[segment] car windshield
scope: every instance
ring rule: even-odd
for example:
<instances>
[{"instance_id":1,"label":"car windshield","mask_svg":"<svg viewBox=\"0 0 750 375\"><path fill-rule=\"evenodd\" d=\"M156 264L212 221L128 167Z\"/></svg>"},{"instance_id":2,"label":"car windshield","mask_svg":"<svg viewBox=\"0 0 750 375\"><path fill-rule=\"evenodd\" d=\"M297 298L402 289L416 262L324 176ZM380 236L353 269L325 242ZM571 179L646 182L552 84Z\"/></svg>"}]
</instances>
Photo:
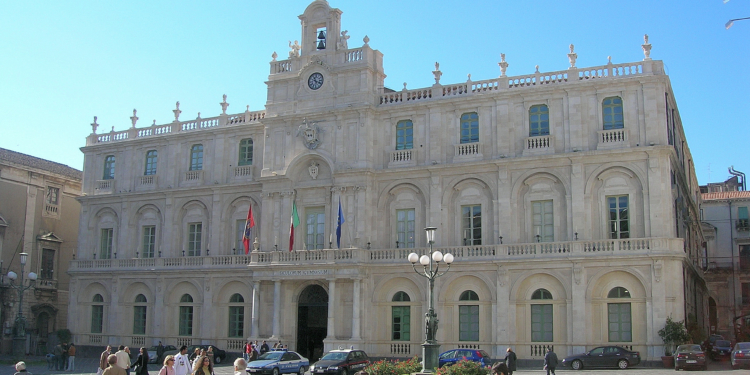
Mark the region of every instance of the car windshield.
<instances>
[{"instance_id":1,"label":"car windshield","mask_svg":"<svg viewBox=\"0 0 750 375\"><path fill-rule=\"evenodd\" d=\"M683 345L678 347L677 351L680 352L699 351L701 351L702 350L700 346L701 345Z\"/></svg>"},{"instance_id":2,"label":"car windshield","mask_svg":"<svg viewBox=\"0 0 750 375\"><path fill-rule=\"evenodd\" d=\"M257 359L259 360L279 360L285 352L275 351L277 352L268 352L262 355Z\"/></svg>"},{"instance_id":3,"label":"car windshield","mask_svg":"<svg viewBox=\"0 0 750 375\"><path fill-rule=\"evenodd\" d=\"M730 341L724 340L717 340L715 345L717 346L724 347L728 347L731 345Z\"/></svg>"},{"instance_id":4,"label":"car windshield","mask_svg":"<svg viewBox=\"0 0 750 375\"><path fill-rule=\"evenodd\" d=\"M343 360L347 357L348 353L342 352L330 352L321 358L321 360Z\"/></svg>"},{"instance_id":5,"label":"car windshield","mask_svg":"<svg viewBox=\"0 0 750 375\"><path fill-rule=\"evenodd\" d=\"M737 349L745 350L746 349L750 349L750 342L742 342L737 344Z\"/></svg>"}]
</instances>

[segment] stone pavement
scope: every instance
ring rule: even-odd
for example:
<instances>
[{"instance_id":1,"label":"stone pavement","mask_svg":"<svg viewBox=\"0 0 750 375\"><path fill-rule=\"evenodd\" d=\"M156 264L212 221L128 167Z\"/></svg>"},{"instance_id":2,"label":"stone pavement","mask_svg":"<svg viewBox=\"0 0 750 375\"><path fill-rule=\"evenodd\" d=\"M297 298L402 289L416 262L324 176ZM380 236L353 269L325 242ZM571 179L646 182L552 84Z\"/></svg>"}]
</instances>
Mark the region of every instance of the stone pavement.
<instances>
[{"instance_id":1,"label":"stone pavement","mask_svg":"<svg viewBox=\"0 0 750 375\"><path fill-rule=\"evenodd\" d=\"M42 357L28 357L27 362L29 372L34 375L57 374L55 375L78 374L96 374L96 370L98 365L98 359L90 358L76 358L76 370L72 372L49 370L47 368L46 360ZM620 370L587 370L575 371L568 369L557 369L558 374L581 375L602 375L633 374L660 375L675 374L674 369L664 369L638 367L622 371ZM744 370L732 371L728 361L710 363L708 371L699 373L708 375L713 374L731 373L738 374L750 374L750 370ZM227 358L227 362L215 366L215 375L233 375L233 364L234 358ZM10 359L6 358L0 358L3 364L0 365L0 375L13 375L15 372L13 365L9 364ZM541 374L547 374L541 368L537 369L524 368L514 372L514 375ZM150 375L157 375L161 365L153 364L148 366Z\"/></svg>"}]
</instances>

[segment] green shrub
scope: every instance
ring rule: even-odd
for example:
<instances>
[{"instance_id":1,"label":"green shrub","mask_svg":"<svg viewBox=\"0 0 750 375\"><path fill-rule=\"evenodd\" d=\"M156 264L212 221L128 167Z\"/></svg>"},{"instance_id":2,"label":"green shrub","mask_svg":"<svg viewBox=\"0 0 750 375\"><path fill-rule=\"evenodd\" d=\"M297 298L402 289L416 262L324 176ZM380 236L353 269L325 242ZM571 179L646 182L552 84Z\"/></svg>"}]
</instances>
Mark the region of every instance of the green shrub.
<instances>
[{"instance_id":1,"label":"green shrub","mask_svg":"<svg viewBox=\"0 0 750 375\"><path fill-rule=\"evenodd\" d=\"M370 375L403 375L421 371L422 367L421 363L416 356L410 359L402 361L394 360L393 361L383 360L372 363L363 370Z\"/></svg>"},{"instance_id":2,"label":"green shrub","mask_svg":"<svg viewBox=\"0 0 750 375\"><path fill-rule=\"evenodd\" d=\"M464 359L451 366L445 366L441 368L436 371L436 375L487 375L490 371L490 367L485 367L480 363Z\"/></svg>"}]
</instances>

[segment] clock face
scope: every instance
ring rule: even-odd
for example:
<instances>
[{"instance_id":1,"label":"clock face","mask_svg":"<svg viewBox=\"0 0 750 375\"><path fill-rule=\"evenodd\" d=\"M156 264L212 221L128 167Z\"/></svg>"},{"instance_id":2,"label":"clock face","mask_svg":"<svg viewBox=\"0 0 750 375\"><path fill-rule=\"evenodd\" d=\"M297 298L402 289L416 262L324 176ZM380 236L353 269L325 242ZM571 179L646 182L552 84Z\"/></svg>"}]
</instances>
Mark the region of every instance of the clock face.
<instances>
[{"instance_id":1,"label":"clock face","mask_svg":"<svg viewBox=\"0 0 750 375\"><path fill-rule=\"evenodd\" d=\"M308 85L312 90L316 90L320 88L324 82L324 78L322 74L317 72L310 75L310 76L308 80Z\"/></svg>"}]
</instances>

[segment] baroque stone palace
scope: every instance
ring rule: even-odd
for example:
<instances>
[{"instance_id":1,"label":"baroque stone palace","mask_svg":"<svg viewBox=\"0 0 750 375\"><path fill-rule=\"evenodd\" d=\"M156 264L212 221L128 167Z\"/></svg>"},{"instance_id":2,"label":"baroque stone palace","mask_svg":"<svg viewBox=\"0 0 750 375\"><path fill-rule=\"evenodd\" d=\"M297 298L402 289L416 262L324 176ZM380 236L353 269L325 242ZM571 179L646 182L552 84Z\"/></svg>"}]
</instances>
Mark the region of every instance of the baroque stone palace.
<instances>
[{"instance_id":1,"label":"baroque stone palace","mask_svg":"<svg viewBox=\"0 0 750 375\"><path fill-rule=\"evenodd\" d=\"M650 59L651 46L646 36L643 61L579 68L571 45L568 70L511 77L505 74L508 64L502 55L499 78L444 84L437 63L432 87L394 91L384 87L383 55L367 44L352 48L340 22L341 12L322 0L316 0L301 14L301 37L282 61L275 52L270 64L266 110L229 114L225 96L220 116L182 121L178 102L173 123L138 127L135 111L130 129L98 134L96 118L85 146L84 184L77 260L73 261L69 323L77 344L102 346L107 343L133 345L210 343L237 353L246 339L279 340L313 360L332 347L355 345L373 356L413 356L420 353L428 295L428 282L414 272L407 254L429 252L422 227L437 226L435 248L456 258L449 272L436 280L437 337L443 348L482 348L497 357L512 345L521 358L541 358L541 349L550 345L561 355L608 343L631 347L650 360L664 354L658 332L669 315L680 321L691 315L701 328L707 324L707 293L701 270L702 238L698 219L698 186L671 85L661 61ZM245 256L242 239L250 207L256 224L249 232L251 252ZM290 220L295 205L300 219L290 252ZM339 247L336 234L339 206L344 218Z\"/></svg>"}]
</instances>

